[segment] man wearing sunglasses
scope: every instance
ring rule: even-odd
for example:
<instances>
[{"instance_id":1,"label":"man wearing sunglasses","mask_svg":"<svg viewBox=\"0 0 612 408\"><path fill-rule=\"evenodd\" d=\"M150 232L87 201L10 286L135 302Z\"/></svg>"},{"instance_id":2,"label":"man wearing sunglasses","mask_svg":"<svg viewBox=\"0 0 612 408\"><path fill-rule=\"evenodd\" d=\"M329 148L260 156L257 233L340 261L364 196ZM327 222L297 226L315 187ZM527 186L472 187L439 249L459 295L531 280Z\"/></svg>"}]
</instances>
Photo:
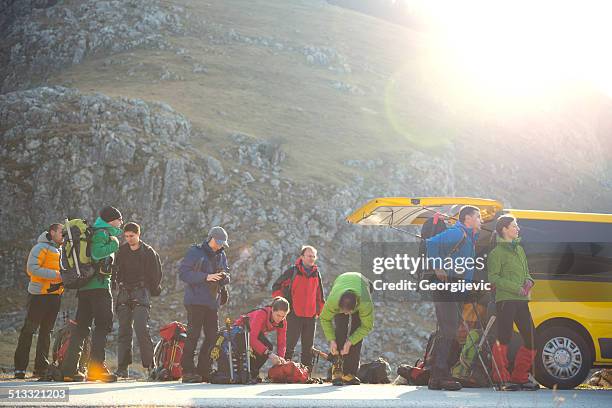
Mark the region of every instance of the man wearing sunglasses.
<instances>
[{"instance_id":1,"label":"man wearing sunglasses","mask_svg":"<svg viewBox=\"0 0 612 408\"><path fill-rule=\"evenodd\" d=\"M179 266L179 277L185 284L184 304L187 311L188 331L181 363L183 370L183 383L196 383L209 381L211 364L210 353L218 332L218 311L221 301L219 294L222 286L229 284L229 269L224 249L228 247L228 234L221 226L214 226L209 232L205 241L198 245L192 245ZM198 355L198 362L196 367L193 360L195 349L202 331L204 332L204 340Z\"/></svg>"}]
</instances>

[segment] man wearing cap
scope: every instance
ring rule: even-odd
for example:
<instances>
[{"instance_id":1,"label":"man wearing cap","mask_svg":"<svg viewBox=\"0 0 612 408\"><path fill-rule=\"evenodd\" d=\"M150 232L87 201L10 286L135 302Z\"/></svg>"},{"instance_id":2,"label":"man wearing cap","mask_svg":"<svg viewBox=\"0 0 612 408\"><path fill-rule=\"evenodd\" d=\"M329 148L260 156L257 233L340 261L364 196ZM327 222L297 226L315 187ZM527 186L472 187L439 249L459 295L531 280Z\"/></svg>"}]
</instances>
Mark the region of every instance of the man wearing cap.
<instances>
[{"instance_id":1,"label":"man wearing cap","mask_svg":"<svg viewBox=\"0 0 612 408\"><path fill-rule=\"evenodd\" d=\"M65 381L83 381L85 376L77 370L85 339L89 335L93 321L92 343L87 375L89 381L113 382L117 380L116 376L109 371L105 363L105 351L107 336L111 331L113 326L113 314L111 288L111 277L114 254L119 248L119 241L117 237L123 232L120 227L123 221L120 211L110 205L102 209L93 226L93 232L91 240L91 257L93 262L97 262L99 266L90 281L77 292L78 301L76 318L77 326L75 341L70 341L66 356L60 368Z\"/></svg>"},{"instance_id":2,"label":"man wearing cap","mask_svg":"<svg viewBox=\"0 0 612 408\"><path fill-rule=\"evenodd\" d=\"M210 350L216 338L218 329L218 308L220 304L220 287L229 284L229 269L224 249L228 247L228 235L222 227L216 226L209 231L207 238L202 244L192 245L179 266L179 277L185 284L184 304L187 311L188 331L181 363L183 370L183 382L194 383L208 381L210 376ZM204 331L204 340L199 352L197 369L193 359L201 331Z\"/></svg>"}]
</instances>

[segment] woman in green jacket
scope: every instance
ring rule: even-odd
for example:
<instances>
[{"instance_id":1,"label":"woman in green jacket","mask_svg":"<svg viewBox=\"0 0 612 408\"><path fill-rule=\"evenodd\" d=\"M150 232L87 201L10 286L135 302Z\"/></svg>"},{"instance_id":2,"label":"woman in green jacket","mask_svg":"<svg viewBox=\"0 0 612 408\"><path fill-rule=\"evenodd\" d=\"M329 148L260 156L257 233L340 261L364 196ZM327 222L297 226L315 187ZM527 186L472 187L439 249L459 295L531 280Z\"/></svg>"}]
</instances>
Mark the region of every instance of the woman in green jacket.
<instances>
[{"instance_id":1,"label":"woman in green jacket","mask_svg":"<svg viewBox=\"0 0 612 408\"><path fill-rule=\"evenodd\" d=\"M520 229L515 218L509 215L504 215L498 218L496 226L496 247L489 253L487 263L489 281L495 286L495 294L497 317L497 340L492 350L493 358L497 367L493 367L493 379L501 385L501 389L506 391L525 390L537 390L539 385L529 380L529 374L536 354L534 338L535 329L528 305L529 297L534 281L529 272L526 255L520 243L519 233ZM523 344L518 351L516 355L512 373L508 372L508 361L507 357L508 345L512 336L515 323L523 340Z\"/></svg>"}]
</instances>

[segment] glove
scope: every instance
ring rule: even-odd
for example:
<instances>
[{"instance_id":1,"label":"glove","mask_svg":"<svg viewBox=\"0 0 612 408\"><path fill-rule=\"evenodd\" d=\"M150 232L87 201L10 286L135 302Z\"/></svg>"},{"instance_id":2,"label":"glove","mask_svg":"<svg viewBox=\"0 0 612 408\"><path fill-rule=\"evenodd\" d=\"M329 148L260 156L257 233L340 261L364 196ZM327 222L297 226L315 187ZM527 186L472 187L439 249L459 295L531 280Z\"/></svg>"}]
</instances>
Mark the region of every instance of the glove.
<instances>
[{"instance_id":1,"label":"glove","mask_svg":"<svg viewBox=\"0 0 612 408\"><path fill-rule=\"evenodd\" d=\"M519 291L519 295L524 296L528 296L530 292L532 287L533 287L534 283L532 280L528 279L523 283L523 285Z\"/></svg>"}]
</instances>

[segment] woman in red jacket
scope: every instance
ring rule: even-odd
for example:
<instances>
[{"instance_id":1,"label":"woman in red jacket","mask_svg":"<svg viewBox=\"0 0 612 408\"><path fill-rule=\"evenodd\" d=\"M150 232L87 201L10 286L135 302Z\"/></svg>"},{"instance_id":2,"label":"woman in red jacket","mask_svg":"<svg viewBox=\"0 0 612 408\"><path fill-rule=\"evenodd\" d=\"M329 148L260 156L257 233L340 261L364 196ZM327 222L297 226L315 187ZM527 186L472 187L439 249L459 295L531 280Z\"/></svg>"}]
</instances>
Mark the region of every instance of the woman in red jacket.
<instances>
[{"instance_id":1,"label":"woman in red jacket","mask_svg":"<svg viewBox=\"0 0 612 408\"><path fill-rule=\"evenodd\" d=\"M249 335L251 349L254 351L255 357L251 357L251 375L254 379L258 377L260 369L268 359L275 365L282 364L286 362L284 358L286 350L286 317L289 311L289 303L284 297L275 297L271 305L262 308L256 309L248 313L250 330L250 337ZM277 334L277 353L273 353L273 345L264 334L275 330ZM242 327L244 316L241 316L233 325Z\"/></svg>"}]
</instances>

